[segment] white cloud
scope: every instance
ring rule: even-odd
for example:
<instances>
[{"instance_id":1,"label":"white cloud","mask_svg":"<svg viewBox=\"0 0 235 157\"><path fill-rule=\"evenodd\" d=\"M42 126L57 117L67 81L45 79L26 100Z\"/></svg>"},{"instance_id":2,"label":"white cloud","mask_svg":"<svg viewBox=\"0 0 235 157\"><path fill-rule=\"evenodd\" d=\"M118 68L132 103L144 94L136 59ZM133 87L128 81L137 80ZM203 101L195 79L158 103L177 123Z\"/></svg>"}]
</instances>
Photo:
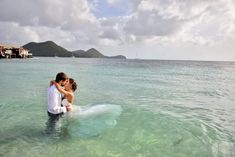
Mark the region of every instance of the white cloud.
<instances>
[{"instance_id":1,"label":"white cloud","mask_svg":"<svg viewBox=\"0 0 235 157\"><path fill-rule=\"evenodd\" d=\"M107 0L107 3L112 4L112 5L120 1L118 0Z\"/></svg>"},{"instance_id":2,"label":"white cloud","mask_svg":"<svg viewBox=\"0 0 235 157\"><path fill-rule=\"evenodd\" d=\"M227 0L227 2L216 0L218 1L211 0L201 1L187 0L189 1L175 0L147 0L140 3L136 12L132 16L128 22L125 28L125 33L129 33L134 35L138 38L143 40L145 42L150 40L152 45L154 40L156 45L157 44L164 42L171 44L175 42L179 44L195 44L199 45L210 44L216 44L225 38L228 38L234 30L234 23L233 10L235 7L231 5L231 1ZM162 38L164 40L158 40Z\"/></svg>"},{"instance_id":3,"label":"white cloud","mask_svg":"<svg viewBox=\"0 0 235 157\"><path fill-rule=\"evenodd\" d=\"M33 1L29 0L1 0L1 6L6 6L1 8L0 13L0 42L4 43L22 43L32 41L39 41L52 40L68 49L87 49L91 47L100 48L108 53L110 50L125 51L130 52L127 56L134 57L132 51L138 51L146 49L157 52L167 52L167 50L175 51L175 53L163 54L146 53L139 56L148 58L151 57L159 58L160 55L167 57L171 56L176 58L181 57L185 49L190 50L190 47L195 50L208 51L217 51L216 55L220 56L223 51L226 51L227 47L231 49L235 41L235 2L232 0L142 0L106 0L113 7L125 6L123 10L129 15L122 16L98 18L95 14L98 8L99 0L69 0L65 1L61 0L37 0ZM197 53L191 53L195 58ZM211 54L209 56L216 58L217 57ZM203 57L207 56L199 54Z\"/></svg>"},{"instance_id":4,"label":"white cloud","mask_svg":"<svg viewBox=\"0 0 235 157\"><path fill-rule=\"evenodd\" d=\"M5 6L0 11L0 20L2 22L0 27L8 29L4 23L8 23L12 31L12 36L7 31L3 31L2 35L0 40L3 42L12 40L14 42L18 40L22 42L31 40L34 41L53 40L60 44L65 45L72 45L67 43L71 40L73 45L78 45L80 44L82 48L97 44L97 38L100 33L99 21L93 14L90 9L87 1L81 0L69 0L65 1L61 0L34 0L36 1L26 0L15 1L11 0L1 0L1 6ZM33 32L38 38L32 38L30 34L25 31L23 31L28 29ZM22 32L19 38L18 32ZM72 48L79 47L77 46L72 46ZM12 25L14 22L17 26Z\"/></svg>"},{"instance_id":5,"label":"white cloud","mask_svg":"<svg viewBox=\"0 0 235 157\"><path fill-rule=\"evenodd\" d=\"M23 26L39 26L56 27L60 27L63 29L67 29L69 30L77 28L77 29L86 27L87 25L91 25L96 24L96 18L91 12L87 1L81 0L69 0L65 1L61 0L49 0L51 1L43 0L33 0L35 1L27 0L21 0L17 1L9 0L1 0L1 6L6 6L1 8L0 13L0 17L1 21L16 22Z\"/></svg>"},{"instance_id":6,"label":"white cloud","mask_svg":"<svg viewBox=\"0 0 235 157\"><path fill-rule=\"evenodd\" d=\"M10 45L14 44L21 45L26 43L27 42L34 41L38 41L39 39L39 38L38 34L34 31L29 28L31 27L23 27L16 23L12 22L0 22L0 34L1 38L0 42L4 43L5 44L10 44Z\"/></svg>"},{"instance_id":7,"label":"white cloud","mask_svg":"<svg viewBox=\"0 0 235 157\"><path fill-rule=\"evenodd\" d=\"M124 35L122 49L128 49L140 52L141 49L146 52L148 50L160 53L151 53L151 55L144 54L140 57L151 58L161 58L161 56L172 59L175 58L180 59L180 57L183 59L199 59L201 58L205 60L224 60L235 60L235 54L231 50L235 41L234 32L235 34L235 2L231 0L212 0L200 1L190 0L186 1L178 0L173 1L171 0L146 0L139 3L134 13L127 17L124 18L129 20L126 20L121 23L125 26L119 28L119 33ZM141 44L146 50L139 47ZM169 52L173 50L173 54ZM133 48L138 46L138 49ZM164 56L161 52L164 52Z\"/></svg>"},{"instance_id":8,"label":"white cloud","mask_svg":"<svg viewBox=\"0 0 235 157\"><path fill-rule=\"evenodd\" d=\"M125 28L124 28L126 32L134 35L141 36L151 37L152 36L163 36L171 34L178 30L180 25L181 25L181 22L173 18L169 19L165 19L156 12L152 11L140 11L133 15L132 17L127 23Z\"/></svg>"},{"instance_id":9,"label":"white cloud","mask_svg":"<svg viewBox=\"0 0 235 157\"><path fill-rule=\"evenodd\" d=\"M158 12L158 14L165 18L172 18L174 17L178 19L183 20L189 19L199 15L209 8L208 7L212 6L215 1L213 0L207 0L203 1L197 0L186 0L188 1L177 0L171 1L173 0L149 0L145 1L142 1L138 7L139 10L146 11L154 11Z\"/></svg>"},{"instance_id":10,"label":"white cloud","mask_svg":"<svg viewBox=\"0 0 235 157\"><path fill-rule=\"evenodd\" d=\"M111 18L105 18L99 19L99 20L101 27L101 32L99 37L102 38L112 40L114 40L116 43L119 39L119 42L122 42L124 37L123 28L125 24L128 19L124 17L113 17Z\"/></svg>"}]
</instances>

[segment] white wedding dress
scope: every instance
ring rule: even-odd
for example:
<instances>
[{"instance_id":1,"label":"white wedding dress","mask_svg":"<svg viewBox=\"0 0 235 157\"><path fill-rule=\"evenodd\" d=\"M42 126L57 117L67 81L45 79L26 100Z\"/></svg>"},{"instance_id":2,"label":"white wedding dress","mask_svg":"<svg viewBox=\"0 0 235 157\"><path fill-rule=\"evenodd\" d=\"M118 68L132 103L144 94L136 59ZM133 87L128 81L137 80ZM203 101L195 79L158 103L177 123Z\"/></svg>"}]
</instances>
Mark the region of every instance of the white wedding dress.
<instances>
[{"instance_id":1,"label":"white wedding dress","mask_svg":"<svg viewBox=\"0 0 235 157\"><path fill-rule=\"evenodd\" d=\"M114 127L116 125L117 121L116 122L117 118L121 115L122 109L120 105L108 104L96 104L98 105L86 106L82 106L72 105L72 110L66 114L67 116L67 122L69 123L68 128L69 134L72 136L77 136L81 138L87 138L100 135L105 129ZM69 103L67 99L63 99L62 104L62 105L66 106Z\"/></svg>"}]
</instances>

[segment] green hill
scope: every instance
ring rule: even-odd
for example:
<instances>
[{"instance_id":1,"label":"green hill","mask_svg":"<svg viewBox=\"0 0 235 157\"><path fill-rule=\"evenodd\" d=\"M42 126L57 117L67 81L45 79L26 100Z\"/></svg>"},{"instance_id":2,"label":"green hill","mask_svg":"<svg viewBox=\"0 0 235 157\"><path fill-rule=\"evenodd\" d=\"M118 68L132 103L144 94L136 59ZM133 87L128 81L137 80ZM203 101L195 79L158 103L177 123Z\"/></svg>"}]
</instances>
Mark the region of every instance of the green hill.
<instances>
[{"instance_id":1,"label":"green hill","mask_svg":"<svg viewBox=\"0 0 235 157\"><path fill-rule=\"evenodd\" d=\"M75 50L77 51L72 51L73 56L76 57L80 57L85 56L86 51L82 50Z\"/></svg>"},{"instance_id":2,"label":"green hill","mask_svg":"<svg viewBox=\"0 0 235 157\"><path fill-rule=\"evenodd\" d=\"M72 51L72 52L75 57L86 58L105 58L105 56L95 49L93 48L90 49L86 51L82 50Z\"/></svg>"},{"instance_id":3,"label":"green hill","mask_svg":"<svg viewBox=\"0 0 235 157\"><path fill-rule=\"evenodd\" d=\"M29 50L33 53L33 56L37 56L52 57L58 56L59 57L71 57L72 55L73 54L69 51L60 46L59 46L55 43L52 41L47 41L45 42L38 43L32 42L31 42L23 46L25 48Z\"/></svg>"},{"instance_id":4,"label":"green hill","mask_svg":"<svg viewBox=\"0 0 235 157\"><path fill-rule=\"evenodd\" d=\"M29 50L33 55L33 56L52 57L56 57L54 56L61 57L72 57L72 56L80 58L109 58L122 59L126 59L126 57L121 55L108 57L104 55L97 50L93 48L90 49L86 51L82 50L78 50L74 51L71 52L58 45L52 41L47 41L45 42L38 43L34 42L31 42L23 46L25 48Z\"/></svg>"},{"instance_id":5,"label":"green hill","mask_svg":"<svg viewBox=\"0 0 235 157\"><path fill-rule=\"evenodd\" d=\"M122 55L119 55L115 56L111 56L107 58L118 59L126 59L126 57Z\"/></svg>"}]
</instances>

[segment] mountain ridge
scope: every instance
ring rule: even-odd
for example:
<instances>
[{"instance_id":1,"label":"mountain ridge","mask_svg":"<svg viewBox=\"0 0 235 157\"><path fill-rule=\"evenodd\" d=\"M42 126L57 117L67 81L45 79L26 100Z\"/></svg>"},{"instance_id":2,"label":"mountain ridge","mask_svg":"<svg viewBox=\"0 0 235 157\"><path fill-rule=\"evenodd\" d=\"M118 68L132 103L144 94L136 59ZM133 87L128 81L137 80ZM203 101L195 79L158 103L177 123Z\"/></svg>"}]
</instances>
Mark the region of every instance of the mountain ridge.
<instances>
[{"instance_id":1,"label":"mountain ridge","mask_svg":"<svg viewBox=\"0 0 235 157\"><path fill-rule=\"evenodd\" d=\"M61 57L67 57L86 58L107 58L122 59L126 59L126 57L122 55L112 56L106 56L94 48L91 48L86 51L84 50L80 50L70 51L66 49L61 46L57 45L55 42L51 41L47 41L43 42L30 42L24 45L23 48L29 49L33 56L48 57L56 57L54 56Z\"/></svg>"}]
</instances>

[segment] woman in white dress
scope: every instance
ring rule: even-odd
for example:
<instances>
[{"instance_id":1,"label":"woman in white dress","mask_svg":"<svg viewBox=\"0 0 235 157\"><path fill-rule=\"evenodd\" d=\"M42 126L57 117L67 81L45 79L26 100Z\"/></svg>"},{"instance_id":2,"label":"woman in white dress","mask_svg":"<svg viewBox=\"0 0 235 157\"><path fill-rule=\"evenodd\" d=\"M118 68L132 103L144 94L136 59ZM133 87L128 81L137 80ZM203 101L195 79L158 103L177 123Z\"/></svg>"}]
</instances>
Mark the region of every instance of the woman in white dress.
<instances>
[{"instance_id":1,"label":"woman in white dress","mask_svg":"<svg viewBox=\"0 0 235 157\"><path fill-rule=\"evenodd\" d=\"M104 130L108 128L113 127L116 125L116 119L118 118L122 111L122 109L120 105L108 104L98 104L90 106L80 106L74 105L74 93L77 88L77 85L73 78L69 78L69 82L64 86L64 88L54 81L51 81L51 84L55 84L56 87L60 93L64 94L64 98L62 102L62 105L66 106L70 106L70 110L72 110L67 115L71 121L70 125L67 126L68 132L69 132L71 136L78 136L82 138L86 138L96 136L103 132Z\"/></svg>"},{"instance_id":2,"label":"woman in white dress","mask_svg":"<svg viewBox=\"0 0 235 157\"><path fill-rule=\"evenodd\" d=\"M69 79L68 83L64 86L64 88L57 83L58 82L53 81L52 80L50 84L52 84L50 85L54 84L60 93L64 95L62 103L62 105L67 107L69 112L72 108L72 104L74 103L74 92L75 92L77 88L77 83L73 80L75 79L70 78Z\"/></svg>"}]
</instances>

